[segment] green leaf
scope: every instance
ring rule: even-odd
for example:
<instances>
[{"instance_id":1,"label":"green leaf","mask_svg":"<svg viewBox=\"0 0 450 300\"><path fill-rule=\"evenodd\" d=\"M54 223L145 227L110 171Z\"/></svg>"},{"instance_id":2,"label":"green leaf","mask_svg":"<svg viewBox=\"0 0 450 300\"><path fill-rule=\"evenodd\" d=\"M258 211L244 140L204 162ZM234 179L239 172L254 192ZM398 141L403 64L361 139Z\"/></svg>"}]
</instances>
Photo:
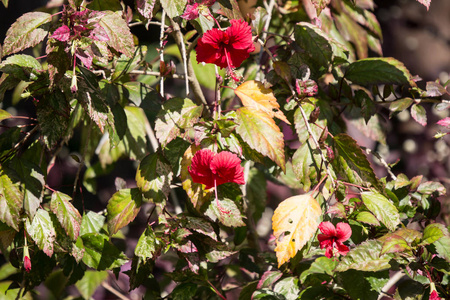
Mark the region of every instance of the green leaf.
<instances>
[{"instance_id":1,"label":"green leaf","mask_svg":"<svg viewBox=\"0 0 450 300\"><path fill-rule=\"evenodd\" d=\"M27 232L35 242L40 249L48 256L51 257L53 253L54 249L53 249L56 236L56 232L49 213L43 209L38 209L31 223L31 225L27 218L26 227Z\"/></svg>"},{"instance_id":2,"label":"green leaf","mask_svg":"<svg viewBox=\"0 0 450 300\"><path fill-rule=\"evenodd\" d=\"M43 172L39 166L27 160L23 156L19 159L14 159L11 166L19 176L21 182L22 190L24 195L23 200L23 206L27 214L31 219L34 217L35 213L39 206L42 201L43 195L42 191L45 184L45 180Z\"/></svg>"},{"instance_id":3,"label":"green leaf","mask_svg":"<svg viewBox=\"0 0 450 300\"><path fill-rule=\"evenodd\" d=\"M0 221L6 223L9 227L13 228L17 231L19 231L20 210L21 210L23 204L22 199L23 199L23 195L16 184L13 183L6 173L5 175L0 165Z\"/></svg>"},{"instance_id":4,"label":"green leaf","mask_svg":"<svg viewBox=\"0 0 450 300\"><path fill-rule=\"evenodd\" d=\"M190 55L190 59L192 63L193 68L195 75L199 82L201 86L205 87L211 90L215 90L215 80L211 80L211 78L215 77L215 68L214 64L208 64L198 63L196 59L196 52L192 51ZM226 75L224 70L220 69L219 70L219 75L223 77Z\"/></svg>"},{"instance_id":5,"label":"green leaf","mask_svg":"<svg viewBox=\"0 0 450 300\"><path fill-rule=\"evenodd\" d=\"M85 253L82 260L86 265L99 271L107 269L109 270L115 268L119 267L126 263L128 259L123 253L112 244L110 243L105 235L94 233L89 233L81 236L85 250Z\"/></svg>"},{"instance_id":6,"label":"green leaf","mask_svg":"<svg viewBox=\"0 0 450 300\"><path fill-rule=\"evenodd\" d=\"M425 245L432 244L437 241L442 237L445 235L446 229L444 225L438 223L434 223L427 226L426 226L423 232L423 237L421 243L418 245Z\"/></svg>"},{"instance_id":7,"label":"green leaf","mask_svg":"<svg viewBox=\"0 0 450 300\"><path fill-rule=\"evenodd\" d=\"M104 11L108 10L113 11L122 11L123 9L121 4L119 0L93 0L86 5L86 7L92 10L99 11ZM90 297L86 298L87 299Z\"/></svg>"},{"instance_id":8,"label":"green leaf","mask_svg":"<svg viewBox=\"0 0 450 300\"><path fill-rule=\"evenodd\" d=\"M314 77L318 77L318 75L325 73L328 69L328 67L332 62L335 56L339 56L345 59L347 58L343 54L343 46L325 34L321 29L316 26L306 22L299 22L295 27L294 36L296 44L304 51L298 53L306 65L308 65L312 70Z\"/></svg>"},{"instance_id":9,"label":"green leaf","mask_svg":"<svg viewBox=\"0 0 450 300\"><path fill-rule=\"evenodd\" d=\"M413 86L417 85L412 81L412 77L410 73L402 63L393 58L367 58L351 63L348 67L345 73L345 78L351 81L355 84L363 85L388 84L409 85Z\"/></svg>"},{"instance_id":10,"label":"green leaf","mask_svg":"<svg viewBox=\"0 0 450 300\"><path fill-rule=\"evenodd\" d=\"M39 102L37 106L37 118L39 122L42 136L46 145L50 149L64 137L67 135L67 130L70 120L70 105L66 99L65 95L57 89L51 93L45 95Z\"/></svg>"},{"instance_id":11,"label":"green leaf","mask_svg":"<svg viewBox=\"0 0 450 300\"><path fill-rule=\"evenodd\" d=\"M190 282L186 282L180 284L175 287L171 294L171 299L176 300L189 300L194 299L194 297L197 291L198 287L198 285Z\"/></svg>"},{"instance_id":12,"label":"green leaf","mask_svg":"<svg viewBox=\"0 0 450 300\"><path fill-rule=\"evenodd\" d=\"M8 4L9 0L2 0L2 2L6 9L7 7L8 9ZM6 292L5 293L6 295Z\"/></svg>"},{"instance_id":13,"label":"green leaf","mask_svg":"<svg viewBox=\"0 0 450 300\"><path fill-rule=\"evenodd\" d=\"M285 172L284 138L283 134L272 118L264 112L251 109L249 108L243 107L236 110L238 127L235 129L240 136L251 148L268 157L272 160Z\"/></svg>"},{"instance_id":14,"label":"green leaf","mask_svg":"<svg viewBox=\"0 0 450 300\"><path fill-rule=\"evenodd\" d=\"M315 274L325 274L331 276L335 275L334 274L333 270L335 269L338 263L338 261L334 259L328 258L323 256L316 259L307 270L303 271L300 276L300 280L303 285L308 277L309 276Z\"/></svg>"},{"instance_id":15,"label":"green leaf","mask_svg":"<svg viewBox=\"0 0 450 300\"><path fill-rule=\"evenodd\" d=\"M71 239L75 241L79 235L82 218L78 210L73 206L71 202L72 198L67 195L57 191L53 193L51 198L50 207L52 211L56 216L67 234Z\"/></svg>"},{"instance_id":16,"label":"green leaf","mask_svg":"<svg viewBox=\"0 0 450 300\"><path fill-rule=\"evenodd\" d=\"M166 12L168 16L172 19L174 18L182 15L186 6L187 2L187 0L162 0L160 1L161 5Z\"/></svg>"},{"instance_id":17,"label":"green leaf","mask_svg":"<svg viewBox=\"0 0 450 300\"><path fill-rule=\"evenodd\" d=\"M142 195L138 188L132 189L125 189L117 191L111 198L108 202L107 209L108 214L107 215L108 233L109 231L110 236L114 234L134 220L140 209L142 201Z\"/></svg>"},{"instance_id":18,"label":"green leaf","mask_svg":"<svg viewBox=\"0 0 450 300\"><path fill-rule=\"evenodd\" d=\"M0 249L4 255L8 252L7 248L11 245L17 232L17 231L12 228L4 223L0 221ZM1 278L1 274L5 274L0 271L0 280L5 279L7 276L5 278Z\"/></svg>"},{"instance_id":19,"label":"green leaf","mask_svg":"<svg viewBox=\"0 0 450 300\"><path fill-rule=\"evenodd\" d=\"M51 19L51 15L43 12L31 12L23 15L16 20L8 30L3 45L3 52L2 56L7 56L7 55L19 52L27 48L32 47L43 41L47 34Z\"/></svg>"},{"instance_id":20,"label":"green leaf","mask_svg":"<svg viewBox=\"0 0 450 300\"><path fill-rule=\"evenodd\" d=\"M208 262L214 263L218 263L220 261L232 255L233 255L238 252L236 251L218 250L213 250L207 253L206 252L205 258L206 258Z\"/></svg>"},{"instance_id":21,"label":"green leaf","mask_svg":"<svg viewBox=\"0 0 450 300\"><path fill-rule=\"evenodd\" d=\"M411 106L414 102L415 101L411 98L407 97L401 99L393 101L390 103L389 110L391 111L390 116L391 117L393 112L400 112L405 110Z\"/></svg>"},{"instance_id":22,"label":"green leaf","mask_svg":"<svg viewBox=\"0 0 450 300\"><path fill-rule=\"evenodd\" d=\"M300 289L298 285L298 278L294 277L289 277L281 280L275 284L273 291L280 294L284 296L286 300L294 300L298 299L298 296L300 292Z\"/></svg>"},{"instance_id":23,"label":"green leaf","mask_svg":"<svg viewBox=\"0 0 450 300\"><path fill-rule=\"evenodd\" d=\"M150 21L152 19L154 6L155 6L156 0L137 0L135 1L136 5L136 8L140 15L144 17L146 19Z\"/></svg>"},{"instance_id":24,"label":"green leaf","mask_svg":"<svg viewBox=\"0 0 450 300\"><path fill-rule=\"evenodd\" d=\"M382 222L389 230L394 231L397 226L400 222L399 215L397 208L392 204L390 200L383 196L383 195L376 192L365 192L361 194L361 196L363 201L367 208L376 216L378 220Z\"/></svg>"},{"instance_id":25,"label":"green leaf","mask_svg":"<svg viewBox=\"0 0 450 300\"><path fill-rule=\"evenodd\" d=\"M355 140L347 134L339 134L334 137L335 155L336 159L332 161L334 168L351 183L366 186L373 186L379 190L383 190L382 186L375 174L367 158Z\"/></svg>"},{"instance_id":26,"label":"green leaf","mask_svg":"<svg viewBox=\"0 0 450 300\"><path fill-rule=\"evenodd\" d=\"M160 240L156 238L155 234L151 226L148 226L144 232L142 234L139 239L134 252L136 256L137 256L145 260L149 259L154 257L157 250L158 249L162 247Z\"/></svg>"},{"instance_id":27,"label":"green leaf","mask_svg":"<svg viewBox=\"0 0 450 300\"><path fill-rule=\"evenodd\" d=\"M100 271L102 272L87 270L89 271L86 271L82 279L78 281L75 285L83 298L86 299L91 299L92 296L103 281L104 281L108 278L108 274L107 271Z\"/></svg>"},{"instance_id":28,"label":"green leaf","mask_svg":"<svg viewBox=\"0 0 450 300\"><path fill-rule=\"evenodd\" d=\"M164 148L169 142L182 135L182 129L186 129L193 126L197 122L201 115L203 110L203 105L198 106L189 99L173 98L163 104L162 109L158 115L155 124L156 136L161 144Z\"/></svg>"},{"instance_id":29,"label":"green leaf","mask_svg":"<svg viewBox=\"0 0 450 300\"><path fill-rule=\"evenodd\" d=\"M415 121L422 125L422 126L426 126L427 124L427 117L425 108L423 106L416 104L414 104L411 108L411 115Z\"/></svg>"},{"instance_id":30,"label":"green leaf","mask_svg":"<svg viewBox=\"0 0 450 300\"><path fill-rule=\"evenodd\" d=\"M14 88L20 84L21 82L21 80L13 76L11 76L8 74L4 73L0 78L0 102L2 102L4 98L4 96L7 90L10 90Z\"/></svg>"},{"instance_id":31,"label":"green leaf","mask_svg":"<svg viewBox=\"0 0 450 300\"><path fill-rule=\"evenodd\" d=\"M391 253L406 252L407 250L411 250L411 248L408 244L406 240L400 236L395 234L396 233L391 233L384 237L384 239L383 246L380 255L382 255L386 253Z\"/></svg>"},{"instance_id":32,"label":"green leaf","mask_svg":"<svg viewBox=\"0 0 450 300\"><path fill-rule=\"evenodd\" d=\"M297 108L294 115L294 122L296 131L299 138L299 142L303 144L310 138L309 133L307 129L306 124L303 118L300 108ZM301 107L305 113L306 118L309 119L312 112L316 109L315 105L308 102L301 103ZM323 130L317 126L310 126L313 134L316 139L319 139L321 135ZM326 119L318 119L315 123L323 128L327 127L326 126Z\"/></svg>"},{"instance_id":33,"label":"green leaf","mask_svg":"<svg viewBox=\"0 0 450 300\"><path fill-rule=\"evenodd\" d=\"M103 215L96 213L92 211L87 212L89 213L83 215L80 228L80 232L79 235L82 236L86 234L93 233L99 233L101 228L102 228L105 223L105 219L106 219Z\"/></svg>"},{"instance_id":34,"label":"green leaf","mask_svg":"<svg viewBox=\"0 0 450 300\"><path fill-rule=\"evenodd\" d=\"M357 214L356 219L357 221L371 225L378 226L380 225L379 221L376 218L372 213L366 211L362 211Z\"/></svg>"},{"instance_id":35,"label":"green leaf","mask_svg":"<svg viewBox=\"0 0 450 300\"><path fill-rule=\"evenodd\" d=\"M418 192L422 194L429 195L435 193L436 193L440 196L444 195L446 193L446 189L441 183L437 182L428 181L422 183L418 186L417 191Z\"/></svg>"},{"instance_id":36,"label":"green leaf","mask_svg":"<svg viewBox=\"0 0 450 300\"><path fill-rule=\"evenodd\" d=\"M245 223L243 221L243 217L239 209L236 204L232 200L228 199L223 199L225 200L212 201L207 210L207 211L204 213L214 221L218 220L224 225L230 227L236 227L245 226Z\"/></svg>"},{"instance_id":37,"label":"green leaf","mask_svg":"<svg viewBox=\"0 0 450 300\"><path fill-rule=\"evenodd\" d=\"M353 270L349 270L345 272L338 275L338 280L342 285L348 293L348 294L351 299L368 300L377 300L380 294L383 287L385 286L389 279L389 271L377 272L362 272Z\"/></svg>"},{"instance_id":38,"label":"green leaf","mask_svg":"<svg viewBox=\"0 0 450 300\"><path fill-rule=\"evenodd\" d=\"M445 235L438 240L433 243L433 244L436 248L436 250L439 256L443 258L448 262L450 263L450 237L447 230L446 235Z\"/></svg>"},{"instance_id":39,"label":"green leaf","mask_svg":"<svg viewBox=\"0 0 450 300\"><path fill-rule=\"evenodd\" d=\"M260 219L264 210L266 206L267 194L267 186L266 179L264 173L255 168L251 168L249 172L246 184L246 197L249 202L249 209L252 215L253 219L255 223Z\"/></svg>"},{"instance_id":40,"label":"green leaf","mask_svg":"<svg viewBox=\"0 0 450 300\"><path fill-rule=\"evenodd\" d=\"M122 17L122 12L105 11L106 15L102 17L98 23L106 32L109 38L107 44L118 52L122 53L128 57L132 57L134 52L134 44L133 37L127 24Z\"/></svg>"},{"instance_id":41,"label":"green leaf","mask_svg":"<svg viewBox=\"0 0 450 300\"><path fill-rule=\"evenodd\" d=\"M171 166L165 162L165 158L155 152L145 157L141 162L136 173L136 184L144 195L146 199L148 199L154 203L165 203L165 202L170 191L170 186L173 175Z\"/></svg>"},{"instance_id":42,"label":"green leaf","mask_svg":"<svg viewBox=\"0 0 450 300\"><path fill-rule=\"evenodd\" d=\"M320 148L319 150L311 145L310 141L307 141L300 146L294 154L292 158L292 165L294 173L302 185L302 189L306 192L310 191L311 186L317 184L319 179L318 173L321 173L322 175L327 172L323 167L321 171L320 169L322 160L320 154Z\"/></svg>"},{"instance_id":43,"label":"green leaf","mask_svg":"<svg viewBox=\"0 0 450 300\"><path fill-rule=\"evenodd\" d=\"M363 271L370 271L375 272L388 269L392 266L389 263L393 256L393 254L388 254L380 255L382 247L382 243L378 241L374 240L369 240L359 245L352 249L344 256L336 267L335 271L339 272L343 272L352 269Z\"/></svg>"},{"instance_id":44,"label":"green leaf","mask_svg":"<svg viewBox=\"0 0 450 300\"><path fill-rule=\"evenodd\" d=\"M267 288L271 289L275 282L276 282L282 277L283 273L279 271L266 271L261 277L261 278L258 283L256 288L259 289Z\"/></svg>"},{"instance_id":45,"label":"green leaf","mask_svg":"<svg viewBox=\"0 0 450 300\"><path fill-rule=\"evenodd\" d=\"M41 64L33 57L28 55L24 55L20 54L21 55L14 55L9 57L0 64L0 71L11 75L24 81L29 81L37 79L42 68Z\"/></svg>"}]
</instances>

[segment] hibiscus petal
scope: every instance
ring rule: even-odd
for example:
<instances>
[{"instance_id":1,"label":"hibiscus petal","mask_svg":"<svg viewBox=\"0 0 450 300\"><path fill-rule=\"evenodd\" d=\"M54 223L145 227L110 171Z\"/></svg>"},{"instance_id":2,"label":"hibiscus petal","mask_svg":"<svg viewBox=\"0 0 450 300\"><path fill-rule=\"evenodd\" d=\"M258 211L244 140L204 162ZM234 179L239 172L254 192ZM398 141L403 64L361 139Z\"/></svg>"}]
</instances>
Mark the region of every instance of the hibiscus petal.
<instances>
[{"instance_id":1,"label":"hibiscus petal","mask_svg":"<svg viewBox=\"0 0 450 300\"><path fill-rule=\"evenodd\" d=\"M207 190L208 189L214 186L214 176L210 168L211 162L215 155L211 150L207 149L203 149L198 151L197 151L192 159L191 165L188 170L194 182L199 183L206 185Z\"/></svg>"},{"instance_id":2,"label":"hibiscus petal","mask_svg":"<svg viewBox=\"0 0 450 300\"><path fill-rule=\"evenodd\" d=\"M211 164L211 171L215 174L218 185L228 182L234 182L238 184L245 184L243 169L240 165L241 161L237 156L237 155L227 151L223 151L218 154L212 159Z\"/></svg>"},{"instance_id":3,"label":"hibiscus petal","mask_svg":"<svg viewBox=\"0 0 450 300\"><path fill-rule=\"evenodd\" d=\"M349 248L345 245L339 242L337 242L336 245L337 251L338 249L339 254L344 255L345 255L349 252Z\"/></svg>"},{"instance_id":4,"label":"hibiscus petal","mask_svg":"<svg viewBox=\"0 0 450 300\"><path fill-rule=\"evenodd\" d=\"M351 237L352 233L351 227L346 223L341 222L337 224L336 228L336 232L337 242L343 242L347 240Z\"/></svg>"},{"instance_id":5,"label":"hibiscus petal","mask_svg":"<svg viewBox=\"0 0 450 300\"><path fill-rule=\"evenodd\" d=\"M325 235L329 237L335 237L336 235L336 231L335 227L331 222L327 221L328 222L322 222L319 224L319 228L321 232Z\"/></svg>"},{"instance_id":6,"label":"hibiscus petal","mask_svg":"<svg viewBox=\"0 0 450 300\"><path fill-rule=\"evenodd\" d=\"M230 43L234 49L246 50L248 54L256 49L253 44L251 27L243 20L236 20L234 19L230 21L231 26L227 28L226 32L230 38Z\"/></svg>"},{"instance_id":7,"label":"hibiscus petal","mask_svg":"<svg viewBox=\"0 0 450 300\"><path fill-rule=\"evenodd\" d=\"M215 64L221 68L226 68L227 66L226 58L224 49L219 49L218 46L220 44L203 43L203 39L199 39L198 44L196 48L197 54L197 62L200 62L211 63Z\"/></svg>"}]
</instances>

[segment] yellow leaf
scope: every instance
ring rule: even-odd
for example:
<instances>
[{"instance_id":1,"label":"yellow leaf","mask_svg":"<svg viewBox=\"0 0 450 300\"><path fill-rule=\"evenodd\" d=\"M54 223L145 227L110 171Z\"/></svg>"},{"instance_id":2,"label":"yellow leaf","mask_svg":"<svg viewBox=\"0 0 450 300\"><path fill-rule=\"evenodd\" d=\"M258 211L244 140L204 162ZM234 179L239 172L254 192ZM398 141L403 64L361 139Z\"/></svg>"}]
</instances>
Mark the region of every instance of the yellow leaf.
<instances>
[{"instance_id":1,"label":"yellow leaf","mask_svg":"<svg viewBox=\"0 0 450 300\"><path fill-rule=\"evenodd\" d=\"M305 194L288 198L279 204L272 218L272 225L277 245L275 249L279 267L295 255L308 241L313 236L317 229L319 224L318 220L322 213L319 203L309 194Z\"/></svg>"},{"instance_id":2,"label":"yellow leaf","mask_svg":"<svg viewBox=\"0 0 450 300\"><path fill-rule=\"evenodd\" d=\"M188 170L191 165L191 162L194 154L201 148L192 144L185 152L182 158L181 163L181 175L180 173L183 188L186 192L194 207L199 210L205 202L209 200L213 193L210 189L206 191L202 188L202 184L197 183L193 182Z\"/></svg>"},{"instance_id":3,"label":"yellow leaf","mask_svg":"<svg viewBox=\"0 0 450 300\"><path fill-rule=\"evenodd\" d=\"M264 112L271 117L276 117L281 120L289 124L290 123L286 118L282 111L279 110L280 106L277 101L271 89L265 87L261 82L253 80L245 82L235 89L235 93L241 100L244 106L250 108Z\"/></svg>"}]
</instances>

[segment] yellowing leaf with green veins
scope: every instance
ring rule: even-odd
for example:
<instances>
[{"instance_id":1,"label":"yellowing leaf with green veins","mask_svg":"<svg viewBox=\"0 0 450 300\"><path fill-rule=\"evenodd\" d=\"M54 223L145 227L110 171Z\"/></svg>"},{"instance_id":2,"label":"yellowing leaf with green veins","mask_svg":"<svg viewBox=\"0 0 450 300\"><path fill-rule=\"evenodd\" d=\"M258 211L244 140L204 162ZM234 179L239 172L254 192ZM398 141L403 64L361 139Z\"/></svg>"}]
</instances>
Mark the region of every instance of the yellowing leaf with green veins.
<instances>
[{"instance_id":1,"label":"yellowing leaf with green veins","mask_svg":"<svg viewBox=\"0 0 450 300\"><path fill-rule=\"evenodd\" d=\"M267 114L271 117L276 117L281 120L290 125L290 123L286 118L282 111L279 110L280 106L277 101L271 89L265 87L261 82L253 80L245 82L235 89L235 93L241 100L244 106L246 107L265 112Z\"/></svg>"},{"instance_id":2,"label":"yellowing leaf with green veins","mask_svg":"<svg viewBox=\"0 0 450 300\"><path fill-rule=\"evenodd\" d=\"M319 224L318 220L322 213L319 203L309 193L288 198L279 204L272 218L272 226L277 245L275 249L279 267L291 258L295 256L298 251L312 238L317 229Z\"/></svg>"}]
</instances>

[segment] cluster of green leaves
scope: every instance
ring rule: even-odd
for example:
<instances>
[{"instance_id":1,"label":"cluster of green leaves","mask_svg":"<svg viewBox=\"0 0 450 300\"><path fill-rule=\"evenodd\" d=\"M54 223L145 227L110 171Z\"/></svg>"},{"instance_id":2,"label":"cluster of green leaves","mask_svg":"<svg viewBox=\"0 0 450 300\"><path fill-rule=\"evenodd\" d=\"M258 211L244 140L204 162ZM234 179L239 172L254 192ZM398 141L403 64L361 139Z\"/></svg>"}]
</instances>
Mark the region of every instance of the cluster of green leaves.
<instances>
[{"instance_id":1,"label":"cluster of green leaves","mask_svg":"<svg viewBox=\"0 0 450 300\"><path fill-rule=\"evenodd\" d=\"M213 14L226 28L228 19L244 18L237 1L220 0L212 7L205 6L197 19L187 22L181 18L187 4L187 0L136 0L134 13L116 0L95 0L84 6L78 0L69 0L60 13L45 11L26 13L11 26L2 45L0 102L8 90L15 89L13 102L33 100L35 118L21 118L1 109L0 119L3 123L0 142L0 247L4 256L19 272L9 270L2 288L12 294L19 285L23 294L45 281L60 280L60 288L52 291L56 297L65 297L64 287L75 284L86 300L107 277L107 271L129 276L130 291L144 285L148 296L158 298L170 279L178 284L168 296L175 299L199 299L228 296L243 299L342 299L377 299L383 292L393 270L404 277L395 290L395 299L419 299L435 288L443 298L450 296L450 234L446 226L434 222L440 210L438 198L446 193L442 184L400 174L395 177L386 163L391 178L377 178L365 150L347 132L347 126L353 126L375 141L386 144L386 133L379 115L388 112L390 117L408 108L419 125L428 125L423 101L432 98L436 103L448 96L447 83L431 82L422 91L404 65L394 58L367 58L370 51L381 55L381 29L373 13L374 1L310 1L316 16L308 15L307 3L295 0L267 11L259 1L249 17L254 34L262 41L260 55L253 55L235 72L242 74L245 82L237 84L209 65L204 66L195 62L195 43L200 36L215 25ZM188 171L193 155L201 148L233 152L244 160L246 185L228 183L218 186L216 200L213 190L193 181ZM97 194L97 177L112 173L119 160L136 160L135 180L131 185L120 178L115 179L115 191L99 213L74 205L79 189ZM296 194L301 190L309 196L287 199L281 206L284 214L274 216L277 248L273 252L269 241L258 237L255 225L261 219L266 205L267 180L289 187ZM328 221L349 223L352 229L349 254L332 259L325 257L317 239L317 223ZM75 181L69 190L49 186L48 179L61 150L74 141L80 145L72 157L78 164ZM144 46L129 30L130 19L148 27L163 21L161 43ZM140 213L147 221L134 249L126 248L123 241ZM173 96L164 94L164 84L170 77L183 78L189 82L191 90L172 89ZM161 271L154 262L164 258L174 261L171 272L165 272L163 281L156 274ZM163 60L163 56L178 60L188 74L176 74L172 64ZM31 272L26 273L23 268L24 247L31 249ZM288 141L280 127L281 120L294 132L295 138ZM46 54L43 59L20 53L31 47ZM215 99L206 99L200 86L214 91ZM125 273L120 270L127 262L131 267ZM438 109L449 109L443 101ZM235 90L220 87L226 83Z\"/></svg>"}]
</instances>

